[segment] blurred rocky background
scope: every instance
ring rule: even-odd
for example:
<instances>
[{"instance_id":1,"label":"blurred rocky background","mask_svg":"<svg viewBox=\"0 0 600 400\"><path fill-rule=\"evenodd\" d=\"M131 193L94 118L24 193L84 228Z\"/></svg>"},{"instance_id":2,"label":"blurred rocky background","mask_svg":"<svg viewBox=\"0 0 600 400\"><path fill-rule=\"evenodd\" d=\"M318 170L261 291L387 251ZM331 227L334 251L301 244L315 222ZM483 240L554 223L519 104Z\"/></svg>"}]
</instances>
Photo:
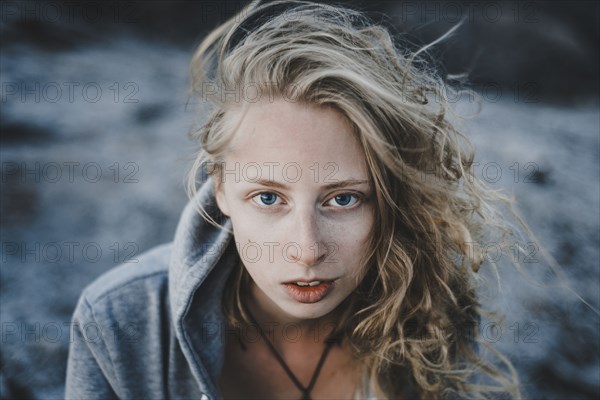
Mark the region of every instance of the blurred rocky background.
<instances>
[{"instance_id":1,"label":"blurred rocky background","mask_svg":"<svg viewBox=\"0 0 600 400\"><path fill-rule=\"evenodd\" d=\"M71 314L81 289L101 273L122 262L134 262L143 251L172 239L180 212L187 201L182 182L197 148L185 134L203 118L188 101L188 65L195 46L209 30L240 9L246 2L220 1L149 1L97 2L51 1L6 1L0 3L1 260L0 285L1 354L0 359L0 397L4 399L57 399L63 396ZM490 343L507 354L520 373L527 399L596 399L600 394L600 344L599 299L600 200L599 93L599 5L591 1L355 1L341 3L367 10L374 19L386 24L415 48L434 40L462 20L454 35L430 51L444 75L468 74L466 95L454 100L456 107L468 115L477 112L479 97L482 110L463 125L478 151L475 173L495 188L515 196L520 210L537 236L561 266L573 291L566 290L548 271L537 248L530 247L525 269L531 281L507 268L501 268L502 286L482 292L483 301L505 313L505 320L491 320L482 325L482 334ZM502 263L517 254L499 254L489 245L488 259ZM574 292L580 295L592 308L577 299Z\"/></svg>"}]
</instances>

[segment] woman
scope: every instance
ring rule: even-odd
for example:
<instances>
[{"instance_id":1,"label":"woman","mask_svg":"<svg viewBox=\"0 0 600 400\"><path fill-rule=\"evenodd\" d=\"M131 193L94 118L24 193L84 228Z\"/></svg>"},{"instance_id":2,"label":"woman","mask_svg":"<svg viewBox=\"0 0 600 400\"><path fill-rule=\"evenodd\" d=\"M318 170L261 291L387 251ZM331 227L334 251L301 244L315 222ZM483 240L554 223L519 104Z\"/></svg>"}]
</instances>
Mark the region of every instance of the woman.
<instances>
[{"instance_id":1,"label":"woman","mask_svg":"<svg viewBox=\"0 0 600 400\"><path fill-rule=\"evenodd\" d=\"M192 62L193 92L215 106L205 124L193 135L201 147L189 177L190 202L183 212L174 241L147 252L136 266L123 265L104 275L84 290L74 315L74 327L67 374L66 398L255 398L318 399L389 398L400 399L483 398L499 392L520 398L517 381L510 363L500 355L510 374L480 358L477 323L483 312L476 298L474 280L483 258L475 245L495 232L504 235L512 232L492 206L511 202L485 187L472 173L473 154L468 142L447 119L447 85L418 58L426 48L412 54L395 46L388 32L353 10L304 2L277 1L265 5L255 2L209 34L197 49ZM198 173L203 186L196 192Z\"/></svg>"}]
</instances>

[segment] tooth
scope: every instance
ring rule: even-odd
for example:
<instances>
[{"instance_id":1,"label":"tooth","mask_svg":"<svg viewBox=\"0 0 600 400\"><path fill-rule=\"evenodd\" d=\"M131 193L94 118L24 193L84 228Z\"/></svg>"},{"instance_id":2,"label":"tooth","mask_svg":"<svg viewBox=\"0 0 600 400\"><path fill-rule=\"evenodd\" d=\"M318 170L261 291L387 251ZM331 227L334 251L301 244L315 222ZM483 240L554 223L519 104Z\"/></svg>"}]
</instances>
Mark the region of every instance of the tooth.
<instances>
[{"instance_id":1,"label":"tooth","mask_svg":"<svg viewBox=\"0 0 600 400\"><path fill-rule=\"evenodd\" d=\"M295 283L299 286L309 286L309 283L301 282L297 282Z\"/></svg>"},{"instance_id":2,"label":"tooth","mask_svg":"<svg viewBox=\"0 0 600 400\"><path fill-rule=\"evenodd\" d=\"M318 281L315 281L308 284L311 286L315 286L320 284L322 282Z\"/></svg>"}]
</instances>

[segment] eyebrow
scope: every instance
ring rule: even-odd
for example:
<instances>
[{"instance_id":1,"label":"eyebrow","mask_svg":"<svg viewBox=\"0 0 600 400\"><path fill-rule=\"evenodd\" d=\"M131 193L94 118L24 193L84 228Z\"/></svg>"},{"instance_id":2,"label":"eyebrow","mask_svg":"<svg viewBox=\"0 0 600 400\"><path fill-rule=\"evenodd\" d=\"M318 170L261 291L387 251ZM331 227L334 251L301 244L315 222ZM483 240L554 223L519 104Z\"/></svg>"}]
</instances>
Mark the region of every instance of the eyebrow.
<instances>
[{"instance_id":1,"label":"eyebrow","mask_svg":"<svg viewBox=\"0 0 600 400\"><path fill-rule=\"evenodd\" d=\"M328 184L322 187L329 190L364 184L368 184L370 182L367 180L347 179L349 180L340 181ZM259 184L265 186L277 188L282 189L289 189L286 185L280 182L264 179L259 179L255 181L252 181L252 183Z\"/></svg>"}]
</instances>

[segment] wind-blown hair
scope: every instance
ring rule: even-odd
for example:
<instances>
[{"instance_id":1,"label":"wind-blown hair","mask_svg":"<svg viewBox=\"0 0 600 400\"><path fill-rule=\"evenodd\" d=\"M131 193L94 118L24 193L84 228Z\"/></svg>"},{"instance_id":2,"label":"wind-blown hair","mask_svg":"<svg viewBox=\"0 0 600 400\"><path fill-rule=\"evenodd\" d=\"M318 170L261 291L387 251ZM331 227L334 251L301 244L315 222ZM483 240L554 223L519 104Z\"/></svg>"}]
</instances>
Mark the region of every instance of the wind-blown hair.
<instances>
[{"instance_id":1,"label":"wind-blown hair","mask_svg":"<svg viewBox=\"0 0 600 400\"><path fill-rule=\"evenodd\" d=\"M356 291L341 304L344 311L335 329L349 339L356 359L368 374L370 384L380 398L484 398L499 392L519 399L518 379L510 362L498 352L503 368L480 357L480 346L490 347L479 335L478 323L484 313L476 295L477 273L484 259L475 247L495 231L501 247L507 245L506 237L511 233L495 203L511 207L512 200L489 188L471 171L475 153L468 139L449 121L449 95L454 89L424 59L428 45L414 52L396 44L387 28L371 22L362 12L343 7L288 0L262 4L254 2L210 33L197 48L191 66L193 93L214 106L206 122L191 135L201 147L188 177L188 196L194 195L200 170L221 181L223 156L245 110L260 96L260 100L280 98L314 106L333 107L348 119L365 155L375 199L375 221L363 262L366 272ZM241 262L226 288L223 300L224 313L231 324L250 323L241 304L242 292L250 279ZM205 210L199 209L206 219L218 226Z\"/></svg>"}]
</instances>

